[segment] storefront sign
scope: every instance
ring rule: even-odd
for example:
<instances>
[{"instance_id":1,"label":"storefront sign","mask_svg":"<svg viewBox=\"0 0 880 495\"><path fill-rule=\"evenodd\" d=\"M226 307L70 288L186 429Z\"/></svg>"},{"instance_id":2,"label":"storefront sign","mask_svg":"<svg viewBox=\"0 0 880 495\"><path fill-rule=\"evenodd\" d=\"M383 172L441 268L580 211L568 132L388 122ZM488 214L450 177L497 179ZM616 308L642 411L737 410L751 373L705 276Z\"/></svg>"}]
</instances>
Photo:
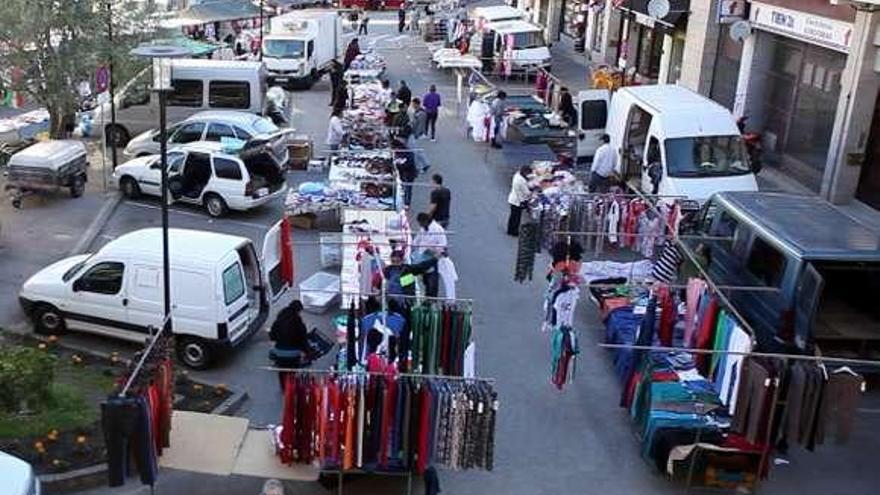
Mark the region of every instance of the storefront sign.
<instances>
[{"instance_id":1,"label":"storefront sign","mask_svg":"<svg viewBox=\"0 0 880 495\"><path fill-rule=\"evenodd\" d=\"M717 0L717 22L720 24L729 24L743 19L745 15L745 0Z\"/></svg>"},{"instance_id":2,"label":"storefront sign","mask_svg":"<svg viewBox=\"0 0 880 495\"><path fill-rule=\"evenodd\" d=\"M750 17L751 22L757 27L787 35L840 51L848 51L851 41L853 24L837 20L756 2L752 2Z\"/></svg>"},{"instance_id":3,"label":"storefront sign","mask_svg":"<svg viewBox=\"0 0 880 495\"><path fill-rule=\"evenodd\" d=\"M654 28L655 24L655 18L641 14L636 11L635 16L636 22L640 24L650 28Z\"/></svg>"}]
</instances>

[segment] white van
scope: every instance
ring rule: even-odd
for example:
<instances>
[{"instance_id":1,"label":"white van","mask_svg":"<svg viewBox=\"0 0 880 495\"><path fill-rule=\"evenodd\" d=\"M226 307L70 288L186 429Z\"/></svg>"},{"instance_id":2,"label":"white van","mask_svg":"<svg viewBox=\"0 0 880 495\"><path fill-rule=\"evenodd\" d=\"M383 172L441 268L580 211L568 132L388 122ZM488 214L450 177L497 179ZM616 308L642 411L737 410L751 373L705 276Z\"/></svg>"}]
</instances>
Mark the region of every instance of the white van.
<instances>
[{"instance_id":1,"label":"white van","mask_svg":"<svg viewBox=\"0 0 880 495\"><path fill-rule=\"evenodd\" d=\"M491 61L494 67L504 61L509 61L513 72L520 72L528 70L533 72L539 67L549 70L551 62L551 54L544 38L544 33L542 28L528 22L519 20L488 23L484 27L481 42L481 57L485 63ZM508 40L512 40L513 45L508 47Z\"/></svg>"},{"instance_id":2,"label":"white van","mask_svg":"<svg viewBox=\"0 0 880 495\"><path fill-rule=\"evenodd\" d=\"M204 231L173 229L169 231L172 319L179 360L192 368L201 369L208 367L219 352L240 345L263 325L269 314L271 305L287 289L281 267L281 230L279 222L268 231L263 241L262 256L258 256L254 243L246 238ZM34 322L36 332L43 334L58 334L68 330L78 330L142 343L152 329L161 328L163 322L162 231L158 227L131 232L111 241L95 253L70 257L57 262L36 273L25 282L20 292L20 301L25 312Z\"/></svg>"},{"instance_id":3,"label":"white van","mask_svg":"<svg viewBox=\"0 0 880 495\"><path fill-rule=\"evenodd\" d=\"M487 6L474 8L471 13L471 18L474 20L478 30L482 30L488 23L508 21L521 20L525 20L525 13L522 11L513 7L505 5L497 6Z\"/></svg>"},{"instance_id":4,"label":"white van","mask_svg":"<svg viewBox=\"0 0 880 495\"><path fill-rule=\"evenodd\" d=\"M261 115L265 112L267 87L265 67L262 62L240 61L219 61L203 59L174 59L172 63L172 81L173 89L167 96L167 120L169 124L181 121L200 111L209 110L239 110ZM100 136L104 132L116 132L116 146L125 146L131 137L158 126L159 122L158 98L151 89L152 77L151 70L145 70L123 86L116 96L116 126L111 123L109 101L94 110L93 119L96 134Z\"/></svg>"},{"instance_id":5,"label":"white van","mask_svg":"<svg viewBox=\"0 0 880 495\"><path fill-rule=\"evenodd\" d=\"M617 165L621 176L635 184L644 192L672 196L683 196L695 201L689 205L695 209L714 193L725 191L758 191L757 181L748 161L748 156L734 117L725 107L684 87L675 85L623 86L612 95L606 90L581 91L578 96L579 125L578 158L591 158L601 143L601 135L607 133L617 156Z\"/></svg>"}]
</instances>

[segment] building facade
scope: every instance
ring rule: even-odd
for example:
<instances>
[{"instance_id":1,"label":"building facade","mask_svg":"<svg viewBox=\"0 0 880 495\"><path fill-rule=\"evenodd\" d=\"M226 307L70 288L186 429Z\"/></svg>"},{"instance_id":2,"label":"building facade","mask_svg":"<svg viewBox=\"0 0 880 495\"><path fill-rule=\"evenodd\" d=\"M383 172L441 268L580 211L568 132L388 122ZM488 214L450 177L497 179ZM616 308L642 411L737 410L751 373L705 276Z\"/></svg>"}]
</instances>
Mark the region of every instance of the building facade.
<instances>
[{"instance_id":1,"label":"building facade","mask_svg":"<svg viewBox=\"0 0 880 495\"><path fill-rule=\"evenodd\" d=\"M739 116L747 116L747 130L762 133L766 168L838 204L857 199L880 210L880 116L875 115L880 78L878 16L862 5L855 9L849 0L665 0L595 0L586 2L584 38L587 61L623 68L637 84L681 84L716 100Z\"/></svg>"}]
</instances>

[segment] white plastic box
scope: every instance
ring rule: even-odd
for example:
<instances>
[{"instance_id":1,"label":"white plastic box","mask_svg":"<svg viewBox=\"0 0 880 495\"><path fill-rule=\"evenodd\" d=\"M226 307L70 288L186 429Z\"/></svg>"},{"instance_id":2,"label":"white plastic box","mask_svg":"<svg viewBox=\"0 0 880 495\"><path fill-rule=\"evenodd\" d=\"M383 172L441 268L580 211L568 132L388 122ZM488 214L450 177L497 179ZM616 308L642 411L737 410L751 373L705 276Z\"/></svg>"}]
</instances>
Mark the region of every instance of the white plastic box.
<instances>
[{"instance_id":1,"label":"white plastic box","mask_svg":"<svg viewBox=\"0 0 880 495\"><path fill-rule=\"evenodd\" d=\"M340 284L340 276L324 272L317 272L299 284L300 294L300 299L305 310L316 314L324 313L339 296Z\"/></svg>"}]
</instances>

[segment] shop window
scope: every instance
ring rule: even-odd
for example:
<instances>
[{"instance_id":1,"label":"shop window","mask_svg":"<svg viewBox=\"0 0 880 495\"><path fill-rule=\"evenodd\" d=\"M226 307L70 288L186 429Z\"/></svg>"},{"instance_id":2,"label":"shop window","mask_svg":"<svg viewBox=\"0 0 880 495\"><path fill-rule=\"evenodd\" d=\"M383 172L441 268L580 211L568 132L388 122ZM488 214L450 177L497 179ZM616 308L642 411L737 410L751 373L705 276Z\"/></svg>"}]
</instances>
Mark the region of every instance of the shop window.
<instances>
[{"instance_id":1,"label":"shop window","mask_svg":"<svg viewBox=\"0 0 880 495\"><path fill-rule=\"evenodd\" d=\"M201 107L203 103L203 84L202 80L190 80L176 79L172 81L173 89L167 96L167 104L170 106Z\"/></svg>"},{"instance_id":2,"label":"shop window","mask_svg":"<svg viewBox=\"0 0 880 495\"><path fill-rule=\"evenodd\" d=\"M245 109L250 108L250 83L242 81L211 81L209 88L209 106L213 108L222 108Z\"/></svg>"}]
</instances>

